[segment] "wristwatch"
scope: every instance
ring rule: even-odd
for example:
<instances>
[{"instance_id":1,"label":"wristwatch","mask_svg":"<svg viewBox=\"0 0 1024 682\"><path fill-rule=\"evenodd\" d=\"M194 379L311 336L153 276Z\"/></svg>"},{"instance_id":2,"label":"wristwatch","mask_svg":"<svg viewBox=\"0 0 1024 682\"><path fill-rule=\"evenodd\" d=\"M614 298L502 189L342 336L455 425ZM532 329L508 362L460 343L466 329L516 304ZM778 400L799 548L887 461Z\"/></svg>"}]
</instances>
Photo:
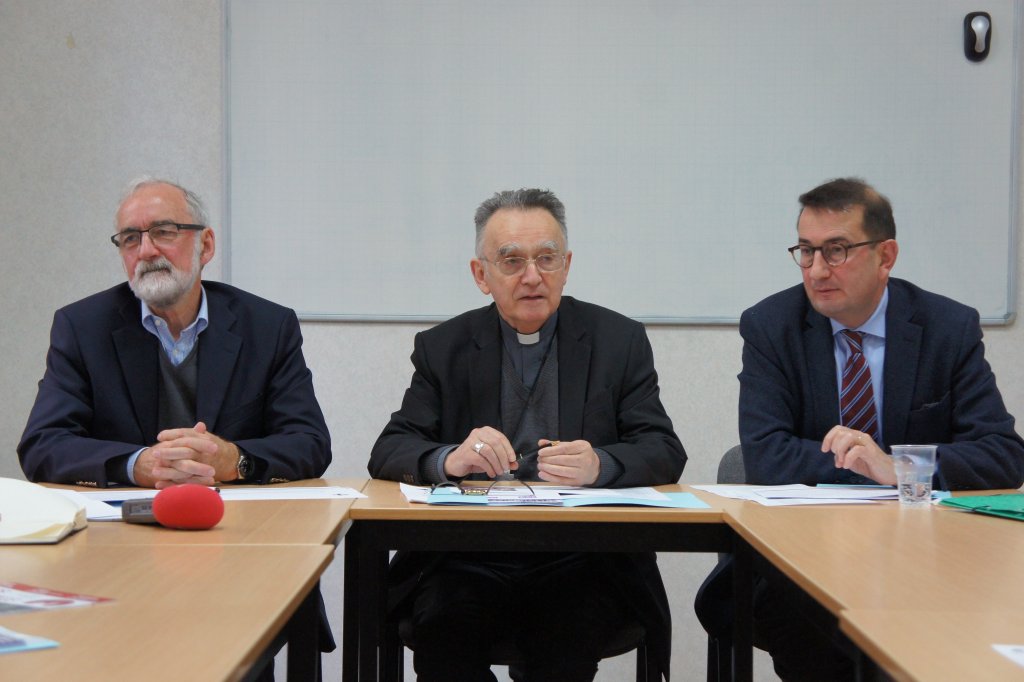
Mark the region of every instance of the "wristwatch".
<instances>
[{"instance_id":1,"label":"wristwatch","mask_svg":"<svg viewBox=\"0 0 1024 682\"><path fill-rule=\"evenodd\" d=\"M254 464L252 459L248 456L240 451L238 460L236 466L236 471L238 480L247 480L254 474Z\"/></svg>"}]
</instances>

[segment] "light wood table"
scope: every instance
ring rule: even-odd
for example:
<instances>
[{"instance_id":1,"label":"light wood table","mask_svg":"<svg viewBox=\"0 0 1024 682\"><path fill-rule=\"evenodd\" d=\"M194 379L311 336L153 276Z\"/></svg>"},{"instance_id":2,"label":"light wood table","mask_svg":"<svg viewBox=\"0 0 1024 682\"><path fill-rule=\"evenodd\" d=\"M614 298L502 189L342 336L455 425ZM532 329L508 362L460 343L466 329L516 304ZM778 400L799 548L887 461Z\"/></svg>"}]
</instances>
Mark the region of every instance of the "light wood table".
<instances>
[{"instance_id":1,"label":"light wood table","mask_svg":"<svg viewBox=\"0 0 1024 682\"><path fill-rule=\"evenodd\" d=\"M326 547L332 554L348 526L347 512L354 500L316 499L312 500L251 500L226 502L224 518L212 529L201 531L173 530L156 525L130 524L117 521L91 522L87 528L65 539L55 547L73 563L83 553L95 548L132 547L131 551L171 557L174 548L202 546L226 548L238 546L269 547L280 545ZM284 633L289 647L288 679L315 678L320 656L318 634L320 597L315 579L306 589L303 602ZM361 490L368 481L365 477L336 479L312 479L264 487L305 487L340 486ZM61 589L37 580L23 580L29 584L54 589ZM221 604L220 596L209 592L209 603L215 607ZM3 569L0 563L0 580L10 581ZM70 486L50 485L47 487L92 490ZM286 572L278 579L291 581L291 574ZM258 566L250 566L246 570L263 570ZM265 651L267 659L272 652Z\"/></svg>"},{"instance_id":2,"label":"light wood table","mask_svg":"<svg viewBox=\"0 0 1024 682\"><path fill-rule=\"evenodd\" d=\"M728 510L727 521L754 552L810 596L808 616L838 625L861 653L859 665L865 678L874 674L871 663L902 679L990 679L981 670L1013 670L997 659L988 644L1024 642L1021 628L1002 630L1012 639L1001 642L999 624L1017 619L1024 596L1021 561L1024 556L1024 528L1017 522L936 506L909 510L892 501L879 504L791 507L766 507L750 503ZM960 657L958 667L975 672L962 677L935 662ZM953 612L963 618L964 625L952 626L947 622ZM1015 679L1024 679L1024 672L1017 668ZM962 628L963 648L955 631ZM978 629L969 636L965 632L976 625Z\"/></svg>"},{"instance_id":3,"label":"light wood table","mask_svg":"<svg viewBox=\"0 0 1024 682\"><path fill-rule=\"evenodd\" d=\"M221 545L234 544L338 544L348 525L347 512L355 499L319 499L315 500L260 500L226 501L224 518L213 528L203 531L184 531L165 528L157 525L129 524L118 522L91 522L87 528L64 541L79 544L171 544L184 545L207 544ZM338 479L313 479L259 487L264 488L337 486L362 490L369 480L365 478L342 478ZM93 489L54 485L50 487L88 491Z\"/></svg>"},{"instance_id":4,"label":"light wood table","mask_svg":"<svg viewBox=\"0 0 1024 682\"><path fill-rule=\"evenodd\" d=\"M973 611L963 612L930 609L926 611L888 610L846 610L841 613L840 627L847 636L888 674L900 682L922 680L984 680L988 682L1017 681L1024 679L1024 668L994 650L992 644L1024 644L1024 617L1018 605L1007 604L1014 611L986 612Z\"/></svg>"},{"instance_id":5,"label":"light wood table","mask_svg":"<svg viewBox=\"0 0 1024 682\"><path fill-rule=\"evenodd\" d=\"M837 617L842 609L882 609L928 611L1004 611L1024 605L1024 579L1020 565L1024 552L1024 527L1017 522L935 506L923 509L902 509L896 501L882 504L791 507L763 507L749 502L728 515L728 524L761 555Z\"/></svg>"},{"instance_id":6,"label":"light wood table","mask_svg":"<svg viewBox=\"0 0 1024 682\"><path fill-rule=\"evenodd\" d=\"M69 592L114 598L111 602L80 608L0 615L0 624L14 630L60 641L58 648L0 656L0 680L138 680L180 682L184 680L241 680L304 601L330 561L334 548L322 545L268 546L91 545L63 543L52 546L0 546L0 579Z\"/></svg>"},{"instance_id":7,"label":"light wood table","mask_svg":"<svg viewBox=\"0 0 1024 682\"><path fill-rule=\"evenodd\" d=\"M379 675L400 665L400 652L387 651L383 632L387 601L386 577L390 550L441 551L487 550L514 551L645 552L650 551L728 552L733 550L733 533L725 522L721 498L679 485L661 486L659 490L692 492L712 506L708 509L676 509L645 507L479 507L414 504L407 502L395 482L371 480L363 491L369 497L357 501L349 510L352 525L345 539L345 602L343 678L347 681L376 681ZM738 676L743 680L751 677L749 617L737 617Z\"/></svg>"}]
</instances>

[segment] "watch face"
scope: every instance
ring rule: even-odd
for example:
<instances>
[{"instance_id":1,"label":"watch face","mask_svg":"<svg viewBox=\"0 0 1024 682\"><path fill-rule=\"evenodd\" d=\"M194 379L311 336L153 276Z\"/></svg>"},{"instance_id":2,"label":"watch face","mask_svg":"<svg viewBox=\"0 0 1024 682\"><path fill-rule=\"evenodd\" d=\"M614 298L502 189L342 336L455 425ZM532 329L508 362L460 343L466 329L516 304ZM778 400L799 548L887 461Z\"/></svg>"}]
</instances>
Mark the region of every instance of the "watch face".
<instances>
[{"instance_id":1,"label":"watch face","mask_svg":"<svg viewBox=\"0 0 1024 682\"><path fill-rule=\"evenodd\" d=\"M251 476L253 468L252 460L248 457L244 455L240 455L239 461L237 467L240 478L246 479Z\"/></svg>"}]
</instances>

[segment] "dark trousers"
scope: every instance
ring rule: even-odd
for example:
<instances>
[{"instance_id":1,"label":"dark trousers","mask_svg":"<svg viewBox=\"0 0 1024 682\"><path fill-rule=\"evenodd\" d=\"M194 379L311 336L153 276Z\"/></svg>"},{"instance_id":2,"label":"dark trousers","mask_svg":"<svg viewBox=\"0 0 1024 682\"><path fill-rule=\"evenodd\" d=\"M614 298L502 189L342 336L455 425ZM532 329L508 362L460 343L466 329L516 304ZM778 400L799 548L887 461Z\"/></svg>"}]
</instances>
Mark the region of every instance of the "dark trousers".
<instances>
[{"instance_id":1,"label":"dark trousers","mask_svg":"<svg viewBox=\"0 0 1024 682\"><path fill-rule=\"evenodd\" d=\"M509 667L516 682L589 682L595 676L601 656L630 613L618 591L609 585L594 562L601 559L583 554L454 553L420 581L413 596L410 643L414 651L414 666L420 682L480 681L491 682L496 679L490 671L492 647L499 642L514 642L522 661Z\"/></svg>"},{"instance_id":2,"label":"dark trousers","mask_svg":"<svg viewBox=\"0 0 1024 682\"><path fill-rule=\"evenodd\" d=\"M774 668L779 677L786 682L819 682L824 680L842 682L855 680L856 670L855 662L843 649L841 636L835 623L816 623L807 606L810 598L789 580L778 574L767 578L760 576L755 584L754 601L754 640L757 646L765 649L771 654Z\"/></svg>"},{"instance_id":3,"label":"dark trousers","mask_svg":"<svg viewBox=\"0 0 1024 682\"><path fill-rule=\"evenodd\" d=\"M842 682L855 679L855 661L848 652L848 645L832 618L821 618L820 607L815 606L812 599L786 577L773 570L766 575L757 577L754 585L753 644L771 654L775 671L784 682ZM732 585L733 566L731 557L720 562L699 589L694 606L697 617L712 638L731 643L732 636L734 601Z\"/></svg>"}]
</instances>

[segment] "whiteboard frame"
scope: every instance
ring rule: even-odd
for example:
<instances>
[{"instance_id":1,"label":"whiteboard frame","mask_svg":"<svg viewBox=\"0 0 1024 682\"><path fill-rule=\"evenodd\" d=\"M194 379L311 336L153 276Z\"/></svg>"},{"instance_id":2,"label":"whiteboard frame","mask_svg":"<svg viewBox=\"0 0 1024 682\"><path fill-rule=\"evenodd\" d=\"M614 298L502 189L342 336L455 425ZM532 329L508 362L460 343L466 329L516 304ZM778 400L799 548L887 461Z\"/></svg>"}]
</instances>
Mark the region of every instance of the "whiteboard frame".
<instances>
[{"instance_id":1,"label":"whiteboard frame","mask_svg":"<svg viewBox=\"0 0 1024 682\"><path fill-rule=\"evenodd\" d=\"M1012 146L1010 175L1009 205L1006 296L1008 311L1002 316L982 316L981 321L982 326L1008 326L1016 321L1018 305L1019 244L1020 240L1022 161L1021 135L1024 124L1022 109L1024 66L1021 62L1024 57L1024 0L1012 0L1016 19L1012 28L1012 104L1010 140ZM222 58L223 88L223 134L222 161L224 170L222 191L223 227L220 231L222 251L222 271L224 281L232 283L231 241L233 237L232 222L232 183L231 164L232 142L231 132L230 15L232 3L240 0L221 0L221 32L224 37ZM449 320L452 315L414 314L403 315L385 314L315 313L296 309L300 320L313 322L431 324ZM634 319L648 325L669 326L737 326L740 318L732 316L672 316L632 315ZM762 296L772 295L773 291L765 291Z\"/></svg>"}]
</instances>

